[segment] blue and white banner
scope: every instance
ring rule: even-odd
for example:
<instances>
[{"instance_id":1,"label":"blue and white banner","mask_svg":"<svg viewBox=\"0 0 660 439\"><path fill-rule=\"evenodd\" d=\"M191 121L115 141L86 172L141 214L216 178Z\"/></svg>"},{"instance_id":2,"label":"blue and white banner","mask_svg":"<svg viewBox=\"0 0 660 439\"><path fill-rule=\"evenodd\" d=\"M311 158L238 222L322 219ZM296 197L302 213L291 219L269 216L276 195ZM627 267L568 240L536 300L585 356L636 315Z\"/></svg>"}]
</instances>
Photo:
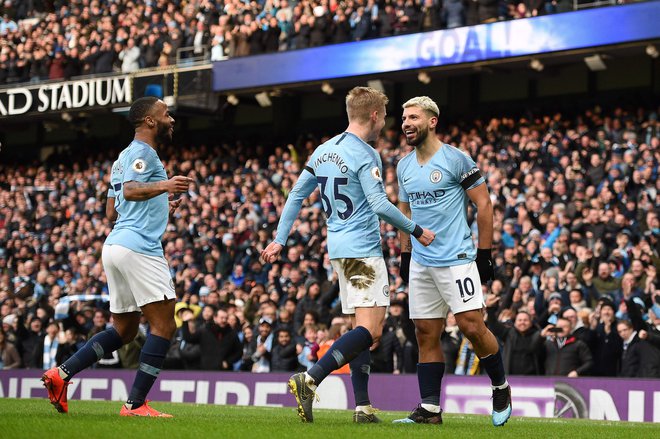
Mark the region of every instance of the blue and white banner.
<instances>
[{"instance_id":1,"label":"blue and white banner","mask_svg":"<svg viewBox=\"0 0 660 439\"><path fill-rule=\"evenodd\" d=\"M540 17L392 37L285 52L236 58L215 62L213 68L213 91L226 91L374 74L524 56L633 42L660 38L660 1L651 1L642 3L613 7L607 7Z\"/></svg>"},{"instance_id":2,"label":"blue and white banner","mask_svg":"<svg viewBox=\"0 0 660 439\"><path fill-rule=\"evenodd\" d=\"M65 296L59 299L59 303L55 307L55 314L54 316L55 320L59 320L67 318L69 315L69 310L71 302L79 301L77 302L98 301L109 302L109 295L96 295L83 294L79 295Z\"/></svg>"}]
</instances>

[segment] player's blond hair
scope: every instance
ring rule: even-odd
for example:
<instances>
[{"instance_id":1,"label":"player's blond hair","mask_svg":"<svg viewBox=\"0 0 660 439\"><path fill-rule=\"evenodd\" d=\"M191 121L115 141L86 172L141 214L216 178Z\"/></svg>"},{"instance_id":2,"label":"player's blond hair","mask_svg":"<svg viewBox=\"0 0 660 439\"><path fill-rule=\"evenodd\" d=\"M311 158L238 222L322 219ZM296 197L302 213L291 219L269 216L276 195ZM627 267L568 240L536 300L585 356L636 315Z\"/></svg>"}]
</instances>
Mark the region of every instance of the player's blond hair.
<instances>
[{"instance_id":1,"label":"player's blond hair","mask_svg":"<svg viewBox=\"0 0 660 439\"><path fill-rule=\"evenodd\" d=\"M403 109L410 107L417 107L427 112L432 116L439 117L439 113L440 114L438 105L430 98L427 96L419 96L411 99L404 103L402 106Z\"/></svg>"},{"instance_id":2,"label":"player's blond hair","mask_svg":"<svg viewBox=\"0 0 660 439\"><path fill-rule=\"evenodd\" d=\"M346 108L349 121L356 121L360 123L365 123L369 121L371 114L375 111L379 111L386 106L389 100L385 94L378 90L368 87L359 86L350 90L346 97Z\"/></svg>"}]
</instances>

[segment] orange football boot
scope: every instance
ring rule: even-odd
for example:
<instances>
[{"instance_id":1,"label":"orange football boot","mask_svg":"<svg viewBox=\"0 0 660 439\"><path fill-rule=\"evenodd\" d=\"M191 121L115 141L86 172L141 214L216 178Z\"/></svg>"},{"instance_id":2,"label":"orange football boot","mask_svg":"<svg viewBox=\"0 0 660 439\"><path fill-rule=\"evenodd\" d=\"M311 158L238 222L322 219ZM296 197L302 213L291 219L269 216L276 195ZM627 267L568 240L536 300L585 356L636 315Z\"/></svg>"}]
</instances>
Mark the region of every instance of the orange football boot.
<instances>
[{"instance_id":1,"label":"orange football boot","mask_svg":"<svg viewBox=\"0 0 660 439\"><path fill-rule=\"evenodd\" d=\"M41 379L43 382L46 389L51 403L59 413L68 413L67 388L70 382L62 380L59 374L58 368L54 367L44 373Z\"/></svg>"},{"instance_id":2,"label":"orange football boot","mask_svg":"<svg viewBox=\"0 0 660 439\"><path fill-rule=\"evenodd\" d=\"M132 416L155 417L172 418L172 415L160 412L152 408L148 405L149 401L148 399L144 404L139 407L135 409L128 409L125 404L121 407L120 416Z\"/></svg>"}]
</instances>

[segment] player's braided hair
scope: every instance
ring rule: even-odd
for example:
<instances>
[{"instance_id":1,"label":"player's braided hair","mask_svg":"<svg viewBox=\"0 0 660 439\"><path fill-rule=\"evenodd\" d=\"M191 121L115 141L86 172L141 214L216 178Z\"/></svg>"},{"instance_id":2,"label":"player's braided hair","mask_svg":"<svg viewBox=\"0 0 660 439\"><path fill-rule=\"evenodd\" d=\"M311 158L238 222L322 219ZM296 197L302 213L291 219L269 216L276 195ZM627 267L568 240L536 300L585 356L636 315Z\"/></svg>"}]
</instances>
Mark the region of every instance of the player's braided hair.
<instances>
[{"instance_id":1,"label":"player's braided hair","mask_svg":"<svg viewBox=\"0 0 660 439\"><path fill-rule=\"evenodd\" d=\"M136 128L142 124L145 118L145 117L149 115L152 109L155 104L159 99L155 97L151 96L142 97L134 101L131 106L129 112L128 119L131 124Z\"/></svg>"}]
</instances>

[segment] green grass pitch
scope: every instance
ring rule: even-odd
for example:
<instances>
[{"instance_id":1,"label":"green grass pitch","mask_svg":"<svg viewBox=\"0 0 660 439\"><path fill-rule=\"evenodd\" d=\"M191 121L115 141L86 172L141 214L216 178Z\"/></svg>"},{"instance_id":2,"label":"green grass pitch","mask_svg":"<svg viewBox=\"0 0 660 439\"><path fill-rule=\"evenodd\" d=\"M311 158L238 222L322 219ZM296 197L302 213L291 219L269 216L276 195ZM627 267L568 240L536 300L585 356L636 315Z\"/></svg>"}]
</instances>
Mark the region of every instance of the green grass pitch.
<instances>
[{"instance_id":1,"label":"green grass pitch","mask_svg":"<svg viewBox=\"0 0 660 439\"><path fill-rule=\"evenodd\" d=\"M145 438L171 439L180 438L204 439L209 438L257 438L261 439L290 438L302 439L343 438L360 439L365 438L433 438L444 437L454 439L491 438L507 439L544 438L633 438L660 438L660 425L647 423L521 418L512 418L504 427L494 428L488 416L445 414L443 425L395 425L390 422L407 414L383 411L380 416L384 422L380 424L352 424L350 411L328 410L316 410L314 424L302 424L293 408L271 408L162 403L153 403L154 408L173 414L174 419L142 418L125 418L118 416L121 402L85 401L70 401L68 415L58 414L46 399L0 399L0 439L31 438L47 439L62 438L110 438L114 439Z\"/></svg>"}]
</instances>

